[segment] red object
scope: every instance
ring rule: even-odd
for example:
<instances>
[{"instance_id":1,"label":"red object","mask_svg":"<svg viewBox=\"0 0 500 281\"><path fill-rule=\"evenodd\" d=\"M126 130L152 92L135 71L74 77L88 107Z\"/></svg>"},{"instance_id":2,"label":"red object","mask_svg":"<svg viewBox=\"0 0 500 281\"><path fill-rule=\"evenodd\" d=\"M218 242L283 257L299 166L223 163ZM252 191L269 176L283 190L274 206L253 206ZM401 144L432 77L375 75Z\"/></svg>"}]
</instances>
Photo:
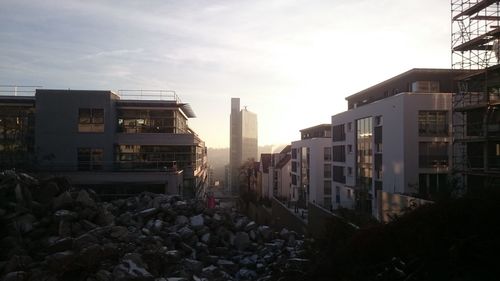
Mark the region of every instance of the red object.
<instances>
[{"instance_id":1,"label":"red object","mask_svg":"<svg viewBox=\"0 0 500 281\"><path fill-rule=\"evenodd\" d=\"M215 208L216 204L215 197L212 195L211 195L207 197L207 208L211 209Z\"/></svg>"}]
</instances>

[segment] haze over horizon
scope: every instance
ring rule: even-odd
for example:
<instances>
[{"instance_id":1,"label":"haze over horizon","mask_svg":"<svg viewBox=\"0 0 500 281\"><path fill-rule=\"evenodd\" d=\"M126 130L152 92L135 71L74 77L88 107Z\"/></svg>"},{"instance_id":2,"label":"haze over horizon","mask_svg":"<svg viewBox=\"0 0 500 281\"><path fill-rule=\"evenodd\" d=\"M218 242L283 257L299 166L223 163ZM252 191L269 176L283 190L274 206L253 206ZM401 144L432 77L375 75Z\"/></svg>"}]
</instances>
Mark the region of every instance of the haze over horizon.
<instances>
[{"instance_id":1,"label":"haze over horizon","mask_svg":"<svg viewBox=\"0 0 500 281\"><path fill-rule=\"evenodd\" d=\"M450 12L449 1L422 0L400 1L395 0L327 1L284 0L236 1L74 1L46 1L2 0L0 16L0 84L39 85L47 88L98 89L162 89L175 90L183 102L190 103L198 118L189 120L190 125L205 142L208 147L221 148L229 146L229 118L231 97L240 97L242 105L258 115L259 145L286 144L300 138L298 130L330 121L330 116L346 109L345 97L412 68L450 68Z\"/></svg>"}]
</instances>

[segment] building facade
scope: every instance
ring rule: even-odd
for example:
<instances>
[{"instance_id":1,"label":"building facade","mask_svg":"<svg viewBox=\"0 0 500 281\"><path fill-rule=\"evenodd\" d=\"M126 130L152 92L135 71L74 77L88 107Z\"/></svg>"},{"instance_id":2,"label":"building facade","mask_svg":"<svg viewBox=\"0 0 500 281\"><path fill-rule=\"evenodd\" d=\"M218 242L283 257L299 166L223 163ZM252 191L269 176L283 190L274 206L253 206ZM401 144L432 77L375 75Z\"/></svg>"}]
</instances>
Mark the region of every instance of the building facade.
<instances>
[{"instance_id":1,"label":"building facade","mask_svg":"<svg viewBox=\"0 0 500 281\"><path fill-rule=\"evenodd\" d=\"M302 208L306 208L309 201L323 206L330 209L332 199L331 194L332 175L331 170L331 126L328 124L324 124L301 130L301 140L292 142L291 147L291 196L290 200Z\"/></svg>"},{"instance_id":2,"label":"building facade","mask_svg":"<svg viewBox=\"0 0 500 281\"><path fill-rule=\"evenodd\" d=\"M127 189L106 191L125 193L140 191L143 185L155 187L155 191L162 191L192 197L202 194L207 183L207 161L205 143L188 127L187 120L195 116L189 105L181 102L174 93L164 99L130 99L123 95L108 91L51 90L37 89L35 95L30 97L0 96L0 119L11 120L13 112L17 112L25 124L19 127L16 134L25 134L31 136L21 150L32 153L31 165L33 171L55 173L68 177L74 185L128 186ZM9 145L2 144L1 153L10 153ZM2 130L3 135L9 135L13 138L12 131ZM17 165L6 164L2 157L3 166L17 167ZM7 143L3 137L2 143Z\"/></svg>"},{"instance_id":3,"label":"building facade","mask_svg":"<svg viewBox=\"0 0 500 281\"><path fill-rule=\"evenodd\" d=\"M464 72L460 71L434 69L413 69L346 98L349 110L332 116L332 163L334 208L344 207L357 209L369 213L378 218L385 211L380 209L385 202L380 203L378 199L383 192L387 193L413 196L431 200L440 192L449 187L449 174L451 170L451 155L452 147L451 124L452 117L451 104L454 88L454 78Z\"/></svg>"},{"instance_id":4,"label":"building facade","mask_svg":"<svg viewBox=\"0 0 500 281\"><path fill-rule=\"evenodd\" d=\"M240 98L232 98L231 101L230 126L230 157L229 161L230 169L230 174L228 187L229 191L235 194L239 192L240 180L240 169L242 164L249 159L257 160L258 154L258 138L257 115L247 110L246 108L240 109Z\"/></svg>"}]
</instances>

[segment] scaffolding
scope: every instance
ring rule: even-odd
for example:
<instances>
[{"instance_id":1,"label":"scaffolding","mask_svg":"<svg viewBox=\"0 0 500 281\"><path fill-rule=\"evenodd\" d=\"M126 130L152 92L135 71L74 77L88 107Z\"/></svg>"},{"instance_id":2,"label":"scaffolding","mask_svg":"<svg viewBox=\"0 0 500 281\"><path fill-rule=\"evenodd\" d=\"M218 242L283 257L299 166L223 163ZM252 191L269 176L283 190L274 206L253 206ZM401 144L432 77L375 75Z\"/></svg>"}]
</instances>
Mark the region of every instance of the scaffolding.
<instances>
[{"instance_id":1,"label":"scaffolding","mask_svg":"<svg viewBox=\"0 0 500 281\"><path fill-rule=\"evenodd\" d=\"M500 187L500 67L498 58L500 57L500 6L497 0L451 0L451 31L452 69L472 70L458 79L458 92L453 94L453 130L453 171L459 187L463 189L472 189L476 187Z\"/></svg>"}]
</instances>

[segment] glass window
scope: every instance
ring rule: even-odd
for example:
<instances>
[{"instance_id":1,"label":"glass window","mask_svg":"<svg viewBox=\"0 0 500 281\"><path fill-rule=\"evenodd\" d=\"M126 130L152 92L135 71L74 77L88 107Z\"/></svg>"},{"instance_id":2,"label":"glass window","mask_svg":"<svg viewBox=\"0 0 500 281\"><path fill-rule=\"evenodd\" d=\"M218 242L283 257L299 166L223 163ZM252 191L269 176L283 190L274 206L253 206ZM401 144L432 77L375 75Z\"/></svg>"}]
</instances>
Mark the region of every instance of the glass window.
<instances>
[{"instance_id":1,"label":"glass window","mask_svg":"<svg viewBox=\"0 0 500 281\"><path fill-rule=\"evenodd\" d=\"M326 196L331 195L331 181L329 180L325 180L324 183L324 195Z\"/></svg>"},{"instance_id":2,"label":"glass window","mask_svg":"<svg viewBox=\"0 0 500 281\"><path fill-rule=\"evenodd\" d=\"M103 166L103 149L99 148L77 148L77 154L78 170L83 171L98 170L102 170Z\"/></svg>"},{"instance_id":3,"label":"glass window","mask_svg":"<svg viewBox=\"0 0 500 281\"><path fill-rule=\"evenodd\" d=\"M448 116L447 111L419 111L418 122L419 132L419 136L448 136L449 132Z\"/></svg>"},{"instance_id":4,"label":"glass window","mask_svg":"<svg viewBox=\"0 0 500 281\"><path fill-rule=\"evenodd\" d=\"M330 147L325 147L324 150L324 161L331 161L332 159L332 148Z\"/></svg>"},{"instance_id":5,"label":"glass window","mask_svg":"<svg viewBox=\"0 0 500 281\"><path fill-rule=\"evenodd\" d=\"M444 167L448 166L448 142L419 142L419 167L421 168Z\"/></svg>"},{"instance_id":6,"label":"glass window","mask_svg":"<svg viewBox=\"0 0 500 281\"><path fill-rule=\"evenodd\" d=\"M324 178L331 178L332 174L331 176L332 173L331 168L331 164L324 164Z\"/></svg>"},{"instance_id":7,"label":"glass window","mask_svg":"<svg viewBox=\"0 0 500 281\"><path fill-rule=\"evenodd\" d=\"M79 108L79 117L78 132L104 132L104 109L100 108Z\"/></svg>"}]
</instances>

